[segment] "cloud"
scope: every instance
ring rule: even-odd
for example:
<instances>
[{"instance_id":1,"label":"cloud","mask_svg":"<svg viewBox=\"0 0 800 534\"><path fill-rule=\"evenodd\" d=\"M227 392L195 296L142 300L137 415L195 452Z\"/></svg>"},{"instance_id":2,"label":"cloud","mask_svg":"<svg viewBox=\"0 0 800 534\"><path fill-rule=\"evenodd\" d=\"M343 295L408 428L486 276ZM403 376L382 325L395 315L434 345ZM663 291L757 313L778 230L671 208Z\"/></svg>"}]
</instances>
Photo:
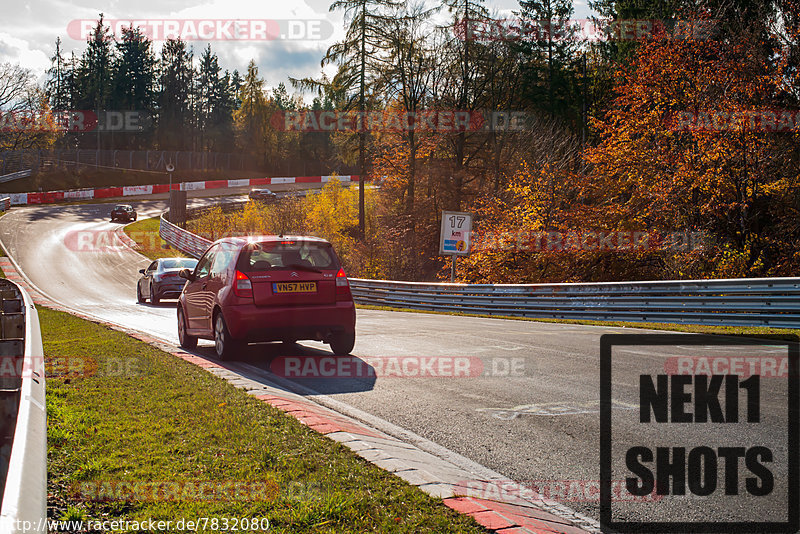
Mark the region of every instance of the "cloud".
<instances>
[{"instance_id":1,"label":"cloud","mask_svg":"<svg viewBox=\"0 0 800 534\"><path fill-rule=\"evenodd\" d=\"M330 0L281 1L269 0L207 0L199 4L185 0L138 0L134 3L110 2L100 7L92 0L29 0L17 8L4 10L3 30L0 34L0 60L19 64L33 71L38 80L42 81L55 47L54 43L57 37L61 37L65 58L73 52L80 57L86 46L85 42L70 38L67 31L70 22L82 20L95 21L102 10L107 20L116 19L253 19L309 21L325 21L334 32L323 40L212 41L212 50L218 54L222 69L245 71L249 59L254 59L259 67L260 73L272 88L281 82L288 82L288 77L318 77L321 71L319 63L329 46L344 36L345 30L342 12L329 12ZM517 0L489 0L488 9L503 12L519 9ZM575 17L589 16L585 0L577 0ZM198 40L189 43L198 57L208 43ZM154 54L159 55L162 42L158 41L154 43Z\"/></svg>"},{"instance_id":2,"label":"cloud","mask_svg":"<svg viewBox=\"0 0 800 534\"><path fill-rule=\"evenodd\" d=\"M45 71L50 67L49 59L54 53L56 37L61 37L65 58L73 52L79 57L86 48L85 41L71 37L68 31L68 26L78 27L81 20L94 22L103 11L106 20L133 19L162 20L187 19L241 19L294 20L300 24L319 25L320 20L325 26L325 38L322 42L313 38L305 40L237 41L211 41L212 50L219 55L222 69L245 71L249 59L254 59L271 87L282 81L286 82L289 76L301 77L318 75L320 60L329 46L344 33L341 13L329 13L330 0L307 0L303 2L281 2L257 0L211 0L198 5L184 0L139 0L135 4L113 2L101 8L89 0L70 2L59 0L32 0L19 9L4 12L4 31L0 35L0 60L14 62L32 70L39 80L43 80ZM189 42L197 57L207 45L206 41L196 40ZM153 44L154 52L158 57L163 43L157 40Z\"/></svg>"},{"instance_id":3,"label":"cloud","mask_svg":"<svg viewBox=\"0 0 800 534\"><path fill-rule=\"evenodd\" d=\"M37 78L40 83L44 80L44 71L49 68L50 62L47 54L40 50L32 49L28 41L15 37L4 32L0 33L0 62L5 63L19 64L23 67L31 70Z\"/></svg>"}]
</instances>

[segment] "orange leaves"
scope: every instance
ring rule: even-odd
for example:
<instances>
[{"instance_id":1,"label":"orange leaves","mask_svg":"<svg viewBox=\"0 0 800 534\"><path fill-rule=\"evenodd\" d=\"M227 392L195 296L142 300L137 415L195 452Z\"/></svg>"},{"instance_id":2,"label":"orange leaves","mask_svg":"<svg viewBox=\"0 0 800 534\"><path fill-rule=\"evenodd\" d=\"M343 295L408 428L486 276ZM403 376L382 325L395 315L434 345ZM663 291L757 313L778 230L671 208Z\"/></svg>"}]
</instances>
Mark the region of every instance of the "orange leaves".
<instances>
[{"instance_id":1,"label":"orange leaves","mask_svg":"<svg viewBox=\"0 0 800 534\"><path fill-rule=\"evenodd\" d=\"M729 275L734 267L742 274L770 270L762 252L764 236L772 231L765 221L774 220L765 203L768 196L777 203L786 202L791 182L798 186L798 170L792 155L798 134L779 127L785 102L780 64L765 56L757 39L742 34L723 41L676 41L663 36L642 45L630 66L620 75L615 102L604 118L594 122L602 141L586 151L585 160L591 165L590 179L598 216L613 226L632 221L660 228L703 228L713 230L721 243L728 243L738 252L720 256L720 268Z\"/></svg>"}]
</instances>

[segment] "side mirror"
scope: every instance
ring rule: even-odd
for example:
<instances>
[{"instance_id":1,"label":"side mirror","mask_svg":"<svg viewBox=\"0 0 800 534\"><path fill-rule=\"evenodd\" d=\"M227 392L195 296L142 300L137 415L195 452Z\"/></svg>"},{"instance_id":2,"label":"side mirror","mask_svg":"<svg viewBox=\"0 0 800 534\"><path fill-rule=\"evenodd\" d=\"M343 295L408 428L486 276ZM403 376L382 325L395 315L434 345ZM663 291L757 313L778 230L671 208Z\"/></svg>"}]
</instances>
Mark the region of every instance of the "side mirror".
<instances>
[{"instance_id":1,"label":"side mirror","mask_svg":"<svg viewBox=\"0 0 800 534\"><path fill-rule=\"evenodd\" d=\"M191 270L187 268L184 268L179 271L179 277L183 278L189 281L194 281L194 276Z\"/></svg>"},{"instance_id":2,"label":"side mirror","mask_svg":"<svg viewBox=\"0 0 800 534\"><path fill-rule=\"evenodd\" d=\"M145 274L145 269L139 269L138 273L139 272L141 274Z\"/></svg>"}]
</instances>

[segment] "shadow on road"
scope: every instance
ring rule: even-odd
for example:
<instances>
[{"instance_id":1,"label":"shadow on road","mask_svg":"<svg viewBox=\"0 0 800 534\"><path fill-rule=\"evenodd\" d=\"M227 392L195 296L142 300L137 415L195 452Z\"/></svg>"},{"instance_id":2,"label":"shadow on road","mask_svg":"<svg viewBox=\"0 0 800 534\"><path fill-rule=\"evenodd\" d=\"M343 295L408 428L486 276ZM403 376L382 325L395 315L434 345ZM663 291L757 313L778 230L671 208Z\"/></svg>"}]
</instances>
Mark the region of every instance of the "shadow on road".
<instances>
[{"instance_id":1,"label":"shadow on road","mask_svg":"<svg viewBox=\"0 0 800 534\"><path fill-rule=\"evenodd\" d=\"M270 384L289 391L302 394L306 388L318 394L333 394L369 391L374 388L376 377L374 367L354 355L338 357L328 350L307 346L300 343L288 344L278 342L250 344L244 349L236 360L221 362L216 358L213 345L200 345L192 353L253 380L261 381L259 377L236 364L243 363L256 367L263 372L268 379L275 379ZM296 384L300 388L292 388L291 384Z\"/></svg>"},{"instance_id":2,"label":"shadow on road","mask_svg":"<svg viewBox=\"0 0 800 534\"><path fill-rule=\"evenodd\" d=\"M116 204L132 204L139 214L140 218L149 217L141 212L155 209L162 210L166 209L167 205L164 201L134 201L118 199L107 203L91 204L54 204L32 205L19 208L20 217L31 222L60 219L67 217L75 221L98 222L116 222L123 225L128 223L123 221L110 221L110 213Z\"/></svg>"},{"instance_id":3,"label":"shadow on road","mask_svg":"<svg viewBox=\"0 0 800 534\"><path fill-rule=\"evenodd\" d=\"M149 300L149 296L145 302L135 302L136 305L148 308L177 308L178 299L168 299L160 300L158 304L152 304Z\"/></svg>"},{"instance_id":4,"label":"shadow on road","mask_svg":"<svg viewBox=\"0 0 800 534\"><path fill-rule=\"evenodd\" d=\"M38 206L34 209L25 210L20 216L22 218L32 222L61 219L65 217L78 221L94 222L100 220L110 220L110 213L114 206L113 204L105 204L103 205L44 205Z\"/></svg>"}]
</instances>

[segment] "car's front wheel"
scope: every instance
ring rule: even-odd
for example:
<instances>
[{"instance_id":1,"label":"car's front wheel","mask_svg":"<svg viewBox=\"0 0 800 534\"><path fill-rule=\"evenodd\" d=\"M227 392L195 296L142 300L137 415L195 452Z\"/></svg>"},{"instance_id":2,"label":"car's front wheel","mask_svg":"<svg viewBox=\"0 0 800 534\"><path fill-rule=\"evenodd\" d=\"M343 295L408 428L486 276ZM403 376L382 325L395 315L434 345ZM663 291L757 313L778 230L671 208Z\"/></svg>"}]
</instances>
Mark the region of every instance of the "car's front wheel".
<instances>
[{"instance_id":1,"label":"car's front wheel","mask_svg":"<svg viewBox=\"0 0 800 534\"><path fill-rule=\"evenodd\" d=\"M350 354L354 347L355 341L355 332L350 333L341 333L334 336L330 341L330 347L334 354L338 356L344 356Z\"/></svg>"},{"instance_id":2,"label":"car's front wheel","mask_svg":"<svg viewBox=\"0 0 800 534\"><path fill-rule=\"evenodd\" d=\"M214 322L214 334L215 352L219 360L225 361L233 359L241 350L245 346L242 342L233 338L230 333L224 320L222 313L217 312Z\"/></svg>"},{"instance_id":3,"label":"car's front wheel","mask_svg":"<svg viewBox=\"0 0 800 534\"><path fill-rule=\"evenodd\" d=\"M197 337L189 335L186 331L187 327L182 307L178 307L177 313L178 331L178 335L180 346L190 350L196 348L197 344Z\"/></svg>"},{"instance_id":4,"label":"car's front wheel","mask_svg":"<svg viewBox=\"0 0 800 534\"><path fill-rule=\"evenodd\" d=\"M141 287L139 283L137 283L137 302L139 303L143 303L145 302L145 298L141 291Z\"/></svg>"}]
</instances>

